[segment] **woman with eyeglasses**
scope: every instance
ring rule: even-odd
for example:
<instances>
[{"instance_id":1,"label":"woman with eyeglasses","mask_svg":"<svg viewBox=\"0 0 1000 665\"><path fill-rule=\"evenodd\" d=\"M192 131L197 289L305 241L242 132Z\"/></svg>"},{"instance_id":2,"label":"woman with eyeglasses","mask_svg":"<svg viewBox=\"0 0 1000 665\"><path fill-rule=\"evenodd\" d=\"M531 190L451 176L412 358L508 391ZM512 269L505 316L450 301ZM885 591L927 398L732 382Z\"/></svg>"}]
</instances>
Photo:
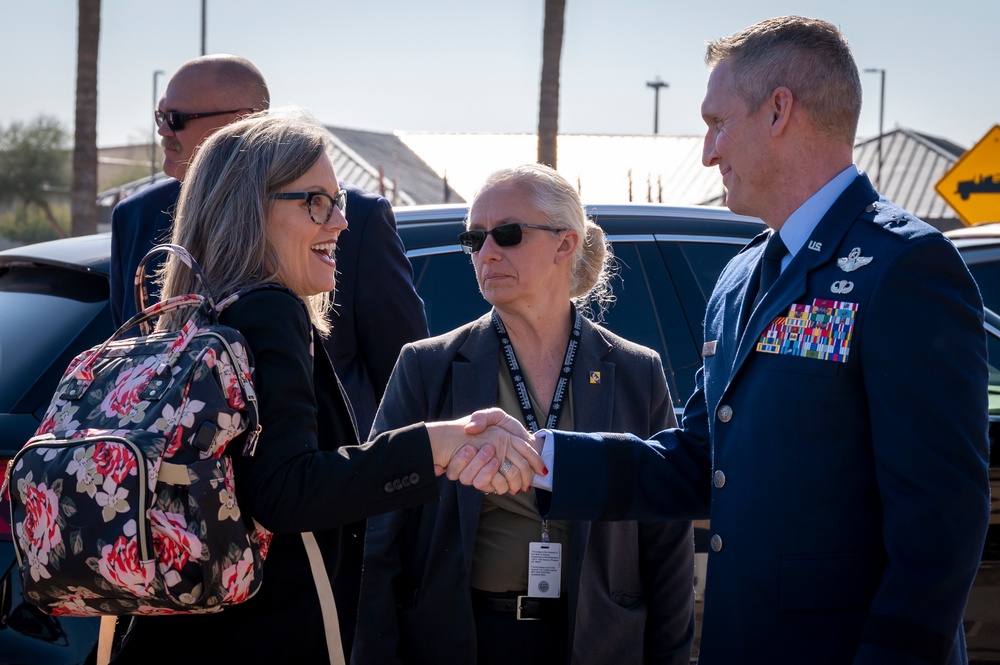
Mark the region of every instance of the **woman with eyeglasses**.
<instances>
[{"instance_id":1,"label":"woman with eyeglasses","mask_svg":"<svg viewBox=\"0 0 1000 665\"><path fill-rule=\"evenodd\" d=\"M329 329L329 293L334 290L337 240L346 227L345 200L330 159L331 139L325 128L303 114L272 111L269 115L252 116L217 131L200 147L183 184L171 243L187 248L204 272L217 300L251 287L271 285L243 294L220 314L221 322L240 331L246 338L258 402L261 429L252 456L243 456L241 438L230 446L240 511L273 533L264 565L262 586L252 598L214 614L137 617L116 663L343 663L345 658L331 604L330 580L337 575L342 526L384 511L418 505L438 497L437 472L456 478L472 460L484 470L493 474L503 461L509 468L501 484L517 490L544 466L524 442L509 434L519 428L512 418L473 437L465 429L466 420L408 424L360 446L350 407L320 339ZM160 273L163 299L203 290L188 268L172 255ZM157 322L159 329L174 329L181 322L168 313Z\"/></svg>"},{"instance_id":2,"label":"woman with eyeglasses","mask_svg":"<svg viewBox=\"0 0 1000 665\"><path fill-rule=\"evenodd\" d=\"M351 662L357 665L400 663L555 663L591 664L688 663L693 639L693 536L690 522L559 522L540 519L534 490L507 495L484 494L475 488L439 483L440 501L371 518L366 539L360 610ZM591 308L602 312L612 299L609 278L612 253L600 227L588 220L576 190L560 174L543 165L527 165L493 172L472 201L460 246L470 255L482 295L494 307L487 315L443 335L404 346L373 425L373 437L412 421L435 420L493 406L520 417L530 431L546 428L653 433L676 424L660 358L656 352L618 337L587 318Z\"/></svg>"}]
</instances>

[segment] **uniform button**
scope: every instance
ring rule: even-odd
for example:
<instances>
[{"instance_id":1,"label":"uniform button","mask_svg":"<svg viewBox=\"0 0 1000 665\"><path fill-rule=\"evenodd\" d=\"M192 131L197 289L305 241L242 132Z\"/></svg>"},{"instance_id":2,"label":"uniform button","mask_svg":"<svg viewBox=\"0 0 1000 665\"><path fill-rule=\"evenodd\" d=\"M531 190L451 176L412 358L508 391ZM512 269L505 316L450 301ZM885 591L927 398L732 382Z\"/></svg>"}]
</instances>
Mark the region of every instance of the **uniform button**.
<instances>
[{"instance_id":1,"label":"uniform button","mask_svg":"<svg viewBox=\"0 0 1000 665\"><path fill-rule=\"evenodd\" d=\"M713 477L713 483L716 488L722 488L725 484L726 480L726 476L722 470L715 470Z\"/></svg>"},{"instance_id":2,"label":"uniform button","mask_svg":"<svg viewBox=\"0 0 1000 665\"><path fill-rule=\"evenodd\" d=\"M416 485L420 482L420 477L418 473L415 472L410 474L409 478L411 485Z\"/></svg>"},{"instance_id":3,"label":"uniform button","mask_svg":"<svg viewBox=\"0 0 1000 665\"><path fill-rule=\"evenodd\" d=\"M392 481L392 485L394 489L398 491L399 490L403 489L403 484L401 480L400 479L396 479Z\"/></svg>"},{"instance_id":4,"label":"uniform button","mask_svg":"<svg viewBox=\"0 0 1000 665\"><path fill-rule=\"evenodd\" d=\"M712 536L710 541L710 545L713 551L717 552L721 551L723 545L721 536L717 534Z\"/></svg>"},{"instance_id":5,"label":"uniform button","mask_svg":"<svg viewBox=\"0 0 1000 665\"><path fill-rule=\"evenodd\" d=\"M731 420L733 416L733 412L732 408L728 405L723 405L718 408L717 415L720 421L727 423Z\"/></svg>"},{"instance_id":6,"label":"uniform button","mask_svg":"<svg viewBox=\"0 0 1000 665\"><path fill-rule=\"evenodd\" d=\"M386 482L384 486L384 492L389 493L393 493L394 489L391 482Z\"/></svg>"}]
</instances>

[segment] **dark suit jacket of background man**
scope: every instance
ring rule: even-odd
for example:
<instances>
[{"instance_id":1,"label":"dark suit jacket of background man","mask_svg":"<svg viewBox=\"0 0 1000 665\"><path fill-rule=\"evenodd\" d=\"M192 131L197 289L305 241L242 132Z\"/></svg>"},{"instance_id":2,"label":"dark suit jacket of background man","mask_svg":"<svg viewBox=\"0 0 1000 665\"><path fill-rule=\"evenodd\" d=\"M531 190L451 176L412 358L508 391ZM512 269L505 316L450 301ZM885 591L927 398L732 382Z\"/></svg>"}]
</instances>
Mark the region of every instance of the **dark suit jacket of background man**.
<instances>
[{"instance_id":1,"label":"dark suit jacket of background man","mask_svg":"<svg viewBox=\"0 0 1000 665\"><path fill-rule=\"evenodd\" d=\"M768 235L757 237L725 267L707 304L702 367L682 419L683 429L663 431L644 444L626 435L555 434L554 490L548 517L555 519L645 519L710 515L712 539L707 572L699 664L764 663L775 665L868 665L967 662L962 618L980 560L989 517L987 368L982 302L976 284L954 246L936 230L878 195L866 176L860 173L830 208L750 316L751 285ZM824 302L855 309L846 361L766 352L757 345L776 319L784 320L793 304L812 311L809 328L822 329ZM614 485L627 477L632 486Z\"/></svg>"},{"instance_id":2,"label":"dark suit jacket of background man","mask_svg":"<svg viewBox=\"0 0 1000 665\"><path fill-rule=\"evenodd\" d=\"M361 441L365 441L401 346L405 343L426 337L428 332L423 303L413 287L412 269L398 235L391 206L387 199L341 183L348 192L346 216L349 228L340 235L336 256L338 273L331 335L323 341L354 412ZM180 190L180 182L170 177L123 200L112 211L111 311L117 328L136 313L132 282L140 260L156 243L169 242L174 209ZM350 654L363 548L364 522L344 527L340 567L343 574L334 581L345 649ZM163 255L147 265L147 277L162 263Z\"/></svg>"}]
</instances>

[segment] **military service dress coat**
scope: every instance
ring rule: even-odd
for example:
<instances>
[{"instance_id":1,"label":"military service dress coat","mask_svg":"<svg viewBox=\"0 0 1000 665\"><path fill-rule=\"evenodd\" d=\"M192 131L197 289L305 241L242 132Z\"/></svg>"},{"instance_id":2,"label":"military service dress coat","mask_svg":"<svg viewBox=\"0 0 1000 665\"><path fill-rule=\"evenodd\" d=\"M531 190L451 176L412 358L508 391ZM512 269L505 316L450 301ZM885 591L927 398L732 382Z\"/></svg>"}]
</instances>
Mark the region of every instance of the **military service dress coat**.
<instances>
[{"instance_id":1,"label":"military service dress coat","mask_svg":"<svg viewBox=\"0 0 1000 665\"><path fill-rule=\"evenodd\" d=\"M711 533L700 663L704 665L759 664L859 665L965 663L962 616L980 559L989 515L986 353L980 292L957 251L940 233L876 194L865 174L859 174L824 216L757 307L749 311L766 233L752 242L725 267L707 306L703 363L679 430L667 430L644 442L622 435L599 438L556 432L553 502L542 511L552 518L603 519L711 516Z\"/></svg>"}]
</instances>

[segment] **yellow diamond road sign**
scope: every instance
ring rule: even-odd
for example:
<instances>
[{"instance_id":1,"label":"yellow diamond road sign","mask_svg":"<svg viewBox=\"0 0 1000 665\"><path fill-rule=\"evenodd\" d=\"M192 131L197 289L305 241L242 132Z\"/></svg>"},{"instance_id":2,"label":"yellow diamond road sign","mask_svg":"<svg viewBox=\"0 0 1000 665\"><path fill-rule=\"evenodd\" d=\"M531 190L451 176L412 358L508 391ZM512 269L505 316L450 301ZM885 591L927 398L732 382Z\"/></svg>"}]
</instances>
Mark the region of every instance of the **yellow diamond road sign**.
<instances>
[{"instance_id":1,"label":"yellow diamond road sign","mask_svg":"<svg viewBox=\"0 0 1000 665\"><path fill-rule=\"evenodd\" d=\"M970 226L982 223L1000 221L1000 125L995 125L975 146L966 152L938 182L935 187L936 191L957 213L963 223Z\"/></svg>"}]
</instances>

